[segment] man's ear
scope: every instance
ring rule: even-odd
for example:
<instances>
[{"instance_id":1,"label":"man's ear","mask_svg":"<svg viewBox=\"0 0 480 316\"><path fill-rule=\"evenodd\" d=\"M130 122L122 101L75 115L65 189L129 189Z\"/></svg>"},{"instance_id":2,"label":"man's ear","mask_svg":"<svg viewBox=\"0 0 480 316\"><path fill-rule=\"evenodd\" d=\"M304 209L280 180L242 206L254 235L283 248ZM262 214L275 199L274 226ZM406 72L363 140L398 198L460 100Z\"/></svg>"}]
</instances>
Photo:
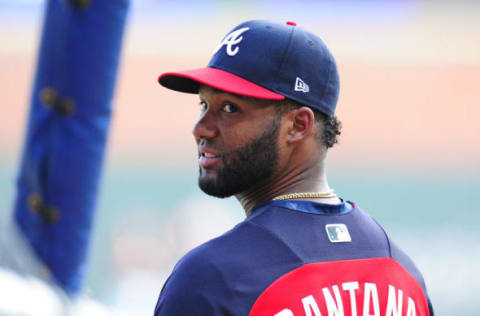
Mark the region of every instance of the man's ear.
<instances>
[{"instance_id":1,"label":"man's ear","mask_svg":"<svg viewBox=\"0 0 480 316\"><path fill-rule=\"evenodd\" d=\"M289 143L294 143L302 140L313 133L315 126L315 119L314 115L313 110L308 107L304 106L295 110L290 113L289 118L291 121L288 128L287 141Z\"/></svg>"}]
</instances>

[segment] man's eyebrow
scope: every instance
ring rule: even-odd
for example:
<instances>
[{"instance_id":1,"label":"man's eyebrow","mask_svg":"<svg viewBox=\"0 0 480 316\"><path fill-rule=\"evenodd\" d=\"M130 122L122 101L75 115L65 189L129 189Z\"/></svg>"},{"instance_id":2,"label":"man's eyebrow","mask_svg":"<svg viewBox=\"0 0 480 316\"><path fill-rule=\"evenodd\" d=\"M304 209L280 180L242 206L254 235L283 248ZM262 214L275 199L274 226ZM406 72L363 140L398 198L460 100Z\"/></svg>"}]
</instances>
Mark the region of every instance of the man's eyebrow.
<instances>
[{"instance_id":1,"label":"man's eyebrow","mask_svg":"<svg viewBox=\"0 0 480 316\"><path fill-rule=\"evenodd\" d=\"M252 99L252 98L245 96L228 92L226 91L220 90L216 88L208 86L204 86L202 87L207 87L215 94L225 94L230 95L237 98L244 100ZM202 86L199 89L199 96L200 94L200 93Z\"/></svg>"},{"instance_id":2,"label":"man's eyebrow","mask_svg":"<svg viewBox=\"0 0 480 316\"><path fill-rule=\"evenodd\" d=\"M272 100L256 98L232 93L225 91L209 86L205 85L201 85L199 89L199 93L198 94L201 100L205 101L200 92L202 88L207 89L213 93L216 94L224 94L238 99L242 101L264 106L272 105L276 105L281 101L277 100Z\"/></svg>"}]
</instances>

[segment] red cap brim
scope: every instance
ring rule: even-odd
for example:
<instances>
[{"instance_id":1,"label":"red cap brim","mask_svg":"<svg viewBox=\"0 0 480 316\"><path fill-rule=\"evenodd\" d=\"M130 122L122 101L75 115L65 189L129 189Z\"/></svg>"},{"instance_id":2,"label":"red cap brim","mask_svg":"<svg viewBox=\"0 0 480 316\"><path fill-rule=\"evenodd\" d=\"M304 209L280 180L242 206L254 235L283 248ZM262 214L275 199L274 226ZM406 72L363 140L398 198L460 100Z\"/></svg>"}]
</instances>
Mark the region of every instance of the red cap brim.
<instances>
[{"instance_id":1,"label":"red cap brim","mask_svg":"<svg viewBox=\"0 0 480 316\"><path fill-rule=\"evenodd\" d=\"M177 72L171 72L165 73L159 76L158 81L164 87L181 92L192 93L197 93L201 84L223 91L239 95L256 98L275 100L282 100L286 98L282 95L278 94L242 78L226 71L215 68L207 67L205 68L195 69Z\"/></svg>"}]
</instances>

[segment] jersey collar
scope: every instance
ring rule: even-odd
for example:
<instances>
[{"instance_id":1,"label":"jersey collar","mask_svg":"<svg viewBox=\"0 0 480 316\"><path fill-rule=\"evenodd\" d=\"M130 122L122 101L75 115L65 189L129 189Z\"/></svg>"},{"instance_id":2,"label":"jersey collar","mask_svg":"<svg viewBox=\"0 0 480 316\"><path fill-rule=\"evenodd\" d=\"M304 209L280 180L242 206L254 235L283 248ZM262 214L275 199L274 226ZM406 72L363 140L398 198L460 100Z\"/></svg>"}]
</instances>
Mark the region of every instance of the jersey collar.
<instances>
[{"instance_id":1,"label":"jersey collar","mask_svg":"<svg viewBox=\"0 0 480 316\"><path fill-rule=\"evenodd\" d=\"M253 208L251 214L256 212L261 209L269 207L279 207L301 212L322 215L340 215L348 213L354 209L354 203L341 199L342 202L338 204L329 204L316 202L305 200L276 200L268 201L264 203L257 205Z\"/></svg>"}]
</instances>

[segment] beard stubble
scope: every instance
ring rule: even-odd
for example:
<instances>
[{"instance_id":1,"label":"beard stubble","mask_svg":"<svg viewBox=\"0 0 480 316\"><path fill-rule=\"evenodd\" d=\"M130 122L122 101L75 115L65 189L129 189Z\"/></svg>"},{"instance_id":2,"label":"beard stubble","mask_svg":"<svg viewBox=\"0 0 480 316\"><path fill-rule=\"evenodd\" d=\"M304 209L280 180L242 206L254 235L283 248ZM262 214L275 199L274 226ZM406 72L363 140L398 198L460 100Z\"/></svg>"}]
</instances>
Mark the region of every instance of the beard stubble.
<instances>
[{"instance_id":1,"label":"beard stubble","mask_svg":"<svg viewBox=\"0 0 480 316\"><path fill-rule=\"evenodd\" d=\"M279 117L274 117L270 125L262 134L239 149L230 152L226 155L222 155L223 168L219 169L215 178L202 177L202 173L207 171L200 169L199 172L198 185L203 192L209 195L221 198L229 197L236 194L243 192L268 180L273 174L276 168L278 161L278 152L277 143L279 131Z\"/></svg>"}]
</instances>

